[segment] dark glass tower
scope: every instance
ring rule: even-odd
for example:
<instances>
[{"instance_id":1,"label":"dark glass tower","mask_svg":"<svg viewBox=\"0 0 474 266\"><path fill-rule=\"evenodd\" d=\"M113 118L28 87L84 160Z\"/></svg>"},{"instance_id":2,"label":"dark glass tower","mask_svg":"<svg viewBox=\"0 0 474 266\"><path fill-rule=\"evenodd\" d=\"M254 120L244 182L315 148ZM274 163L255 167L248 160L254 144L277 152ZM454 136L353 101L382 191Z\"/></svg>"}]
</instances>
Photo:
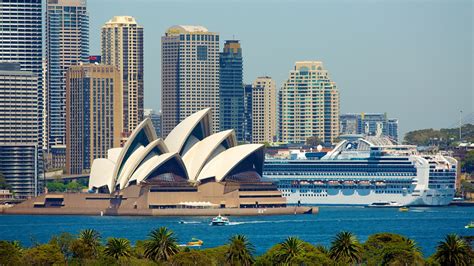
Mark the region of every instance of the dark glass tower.
<instances>
[{"instance_id":1,"label":"dark glass tower","mask_svg":"<svg viewBox=\"0 0 474 266\"><path fill-rule=\"evenodd\" d=\"M225 42L223 53L220 53L220 86L219 90L220 98L220 131L234 129L238 141L244 141L244 98L243 75L243 63L241 46L238 40L229 40Z\"/></svg>"}]
</instances>

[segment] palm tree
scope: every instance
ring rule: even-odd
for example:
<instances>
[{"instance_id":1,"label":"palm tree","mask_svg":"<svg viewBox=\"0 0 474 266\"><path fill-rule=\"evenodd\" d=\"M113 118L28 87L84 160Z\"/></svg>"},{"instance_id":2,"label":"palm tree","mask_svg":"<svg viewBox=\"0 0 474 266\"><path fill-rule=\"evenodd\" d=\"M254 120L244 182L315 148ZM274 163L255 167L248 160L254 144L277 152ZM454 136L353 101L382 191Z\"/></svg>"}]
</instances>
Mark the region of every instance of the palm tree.
<instances>
[{"instance_id":1,"label":"palm tree","mask_svg":"<svg viewBox=\"0 0 474 266\"><path fill-rule=\"evenodd\" d=\"M471 265L472 257L472 252L468 244L461 238L455 234L450 234L446 236L445 240L438 243L437 249L434 255L434 259L442 265L446 265L449 266L454 265L458 266Z\"/></svg>"},{"instance_id":2,"label":"palm tree","mask_svg":"<svg viewBox=\"0 0 474 266\"><path fill-rule=\"evenodd\" d=\"M277 255L278 259L279 262L285 264L289 264L293 258L294 258L304 253L304 248L303 241L296 237L288 237L284 242L280 243L280 249Z\"/></svg>"},{"instance_id":3,"label":"palm tree","mask_svg":"<svg viewBox=\"0 0 474 266\"><path fill-rule=\"evenodd\" d=\"M338 233L334 239L331 244L330 253L330 257L336 261L344 263L357 263L361 261L361 246L357 239L355 235L350 232L343 231L343 232Z\"/></svg>"},{"instance_id":4,"label":"palm tree","mask_svg":"<svg viewBox=\"0 0 474 266\"><path fill-rule=\"evenodd\" d=\"M109 238L105 248L104 251L105 255L110 256L116 259L118 259L121 257L127 257L127 258L131 256L131 247L130 243L128 239L120 238Z\"/></svg>"},{"instance_id":5,"label":"palm tree","mask_svg":"<svg viewBox=\"0 0 474 266\"><path fill-rule=\"evenodd\" d=\"M226 262L232 265L245 265L243 266L251 265L254 261L253 254L255 250L254 246L250 243L247 237L243 235L235 235L230 238L230 242L227 248L225 256Z\"/></svg>"},{"instance_id":6,"label":"palm tree","mask_svg":"<svg viewBox=\"0 0 474 266\"><path fill-rule=\"evenodd\" d=\"M158 229L154 229L149 235L149 239L144 243L145 250L144 254L146 258L151 259L155 261L166 261L170 259L174 255L180 251L177 245L177 240L173 232L165 227L161 227Z\"/></svg>"},{"instance_id":7,"label":"palm tree","mask_svg":"<svg viewBox=\"0 0 474 266\"><path fill-rule=\"evenodd\" d=\"M86 230L82 230L79 234L79 239L86 247L90 248L94 256L97 254L97 249L100 245L100 243L101 237L99 232L93 229L84 229Z\"/></svg>"}]
</instances>

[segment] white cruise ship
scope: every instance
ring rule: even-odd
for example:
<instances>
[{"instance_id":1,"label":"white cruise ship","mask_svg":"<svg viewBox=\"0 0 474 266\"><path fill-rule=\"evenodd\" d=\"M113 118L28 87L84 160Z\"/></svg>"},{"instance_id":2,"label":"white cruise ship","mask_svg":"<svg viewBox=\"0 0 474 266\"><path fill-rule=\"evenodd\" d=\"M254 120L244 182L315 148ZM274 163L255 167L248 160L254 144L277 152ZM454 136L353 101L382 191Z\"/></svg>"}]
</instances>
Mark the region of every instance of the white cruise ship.
<instances>
[{"instance_id":1,"label":"white cruise ship","mask_svg":"<svg viewBox=\"0 0 474 266\"><path fill-rule=\"evenodd\" d=\"M345 140L339 143L334 149L319 160L305 158L312 154L291 154L297 158L285 159L266 159L264 166L263 177L276 181L279 189L287 199L289 204L342 205L381 205L420 206L440 206L449 204L454 197L457 172L457 161L451 157L440 155L421 155L417 153L415 146L405 145L395 145L377 138L361 138L353 141Z\"/></svg>"}]
</instances>

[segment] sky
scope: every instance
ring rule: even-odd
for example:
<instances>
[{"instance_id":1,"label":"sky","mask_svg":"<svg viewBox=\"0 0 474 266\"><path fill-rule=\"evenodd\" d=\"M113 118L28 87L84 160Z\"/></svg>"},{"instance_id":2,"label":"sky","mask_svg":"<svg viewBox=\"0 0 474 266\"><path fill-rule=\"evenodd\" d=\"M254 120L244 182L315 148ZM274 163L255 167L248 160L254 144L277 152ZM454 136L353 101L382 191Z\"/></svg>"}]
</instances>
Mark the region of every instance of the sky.
<instances>
[{"instance_id":1,"label":"sky","mask_svg":"<svg viewBox=\"0 0 474 266\"><path fill-rule=\"evenodd\" d=\"M240 1L216 0L87 0L90 17L90 54L100 54L100 27L115 15L131 15L144 27L145 43L145 108L160 109L161 71L161 37L171 25L201 25L221 35L221 50L225 39L237 39L241 41L244 60L244 83L250 83L258 76L267 75L273 77L280 88L296 61L321 61L339 88L340 96L340 112L386 112L390 118L398 118L401 135L412 129L454 127L459 126L460 112L465 119L474 117L474 84L473 73L474 51L474 5L472 0L315 0L311 1L279 0L244 0Z\"/></svg>"}]
</instances>

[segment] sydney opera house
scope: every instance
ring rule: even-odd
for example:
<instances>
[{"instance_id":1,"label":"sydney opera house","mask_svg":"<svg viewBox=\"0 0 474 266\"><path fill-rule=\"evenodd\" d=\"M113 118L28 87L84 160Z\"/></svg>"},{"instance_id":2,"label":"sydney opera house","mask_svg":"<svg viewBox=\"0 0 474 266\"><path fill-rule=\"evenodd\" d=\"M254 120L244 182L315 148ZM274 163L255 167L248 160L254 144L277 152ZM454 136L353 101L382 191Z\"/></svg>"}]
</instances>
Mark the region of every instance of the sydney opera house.
<instances>
[{"instance_id":1,"label":"sydney opera house","mask_svg":"<svg viewBox=\"0 0 474 266\"><path fill-rule=\"evenodd\" d=\"M136 128L122 147L110 149L107 158L95 159L92 164L89 181L89 193L48 193L27 201L8 210L13 213L51 213L125 215L211 215L220 213L235 214L255 214L265 212L269 214L304 212L309 208L286 208L286 200L277 189L276 184L261 179L264 157L264 146L260 144L237 145L235 134L233 130L224 131L211 135L211 109L204 109L190 116L177 125L164 140L157 137L151 121L147 118Z\"/></svg>"}]
</instances>

